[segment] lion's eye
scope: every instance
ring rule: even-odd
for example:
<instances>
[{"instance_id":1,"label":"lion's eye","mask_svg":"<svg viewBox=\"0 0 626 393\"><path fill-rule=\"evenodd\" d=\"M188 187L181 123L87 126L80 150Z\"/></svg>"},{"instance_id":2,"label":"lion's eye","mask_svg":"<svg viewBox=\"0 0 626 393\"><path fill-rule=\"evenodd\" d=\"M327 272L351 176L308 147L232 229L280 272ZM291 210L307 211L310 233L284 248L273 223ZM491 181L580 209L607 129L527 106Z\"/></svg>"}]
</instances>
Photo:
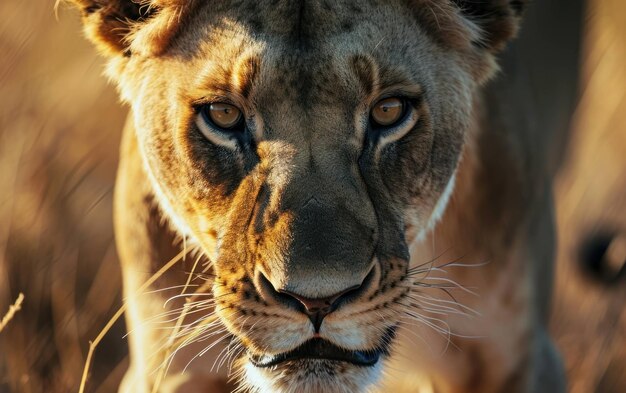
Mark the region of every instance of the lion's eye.
<instances>
[{"instance_id":1,"label":"lion's eye","mask_svg":"<svg viewBox=\"0 0 626 393\"><path fill-rule=\"evenodd\" d=\"M236 130L242 123L243 118L242 113L236 106L225 103L212 103L203 107L204 116L207 116L211 123L220 128L227 130Z\"/></svg>"},{"instance_id":2,"label":"lion's eye","mask_svg":"<svg viewBox=\"0 0 626 393\"><path fill-rule=\"evenodd\" d=\"M370 116L373 123L377 126L388 127L393 125L402 119L405 112L405 101L399 98L392 97L383 99L377 102L371 110Z\"/></svg>"}]
</instances>

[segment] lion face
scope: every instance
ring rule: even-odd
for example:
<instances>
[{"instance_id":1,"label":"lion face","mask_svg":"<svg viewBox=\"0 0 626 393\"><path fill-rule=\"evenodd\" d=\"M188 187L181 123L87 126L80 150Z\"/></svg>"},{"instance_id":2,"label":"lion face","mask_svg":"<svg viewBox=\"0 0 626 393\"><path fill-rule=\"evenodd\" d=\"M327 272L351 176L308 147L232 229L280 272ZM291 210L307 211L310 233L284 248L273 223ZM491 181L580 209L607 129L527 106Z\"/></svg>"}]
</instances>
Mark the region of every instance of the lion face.
<instances>
[{"instance_id":1,"label":"lion face","mask_svg":"<svg viewBox=\"0 0 626 393\"><path fill-rule=\"evenodd\" d=\"M216 310L225 326L248 350L240 362L250 388L280 392L361 391L375 381L390 350L400 313L408 306L409 243L428 228L444 210L470 124L475 90L493 69L491 51L500 44L479 38L479 29L454 2L440 1L366 3L362 2L210 2L206 4L159 1L143 21L138 7L136 19L147 25L130 32L130 46L112 59L109 74L118 81L124 99L131 103L144 164L164 211L181 235L198 243L214 264ZM173 26L171 15L179 15L181 26Z\"/></svg>"}]
</instances>

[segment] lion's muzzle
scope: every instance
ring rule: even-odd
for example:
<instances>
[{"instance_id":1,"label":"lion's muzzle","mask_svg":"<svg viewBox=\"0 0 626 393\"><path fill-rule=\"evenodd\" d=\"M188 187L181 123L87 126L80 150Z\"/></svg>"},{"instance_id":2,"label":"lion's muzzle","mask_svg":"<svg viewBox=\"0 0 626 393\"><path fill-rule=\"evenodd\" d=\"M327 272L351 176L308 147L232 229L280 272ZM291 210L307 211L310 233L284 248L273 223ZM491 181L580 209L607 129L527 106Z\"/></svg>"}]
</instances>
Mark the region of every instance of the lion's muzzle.
<instances>
[{"instance_id":1,"label":"lion's muzzle","mask_svg":"<svg viewBox=\"0 0 626 393\"><path fill-rule=\"evenodd\" d=\"M263 273L259 272L257 280L257 284L259 291L264 298L269 298L285 306L303 313L307 315L314 327L315 335L319 334L321 325L325 317L343 305L352 301L358 298L368 291L371 287L375 276L375 268L372 268L370 272L360 284L354 285L329 296L317 298L311 298L283 289L276 289ZM325 279L321 275L320 280Z\"/></svg>"}]
</instances>

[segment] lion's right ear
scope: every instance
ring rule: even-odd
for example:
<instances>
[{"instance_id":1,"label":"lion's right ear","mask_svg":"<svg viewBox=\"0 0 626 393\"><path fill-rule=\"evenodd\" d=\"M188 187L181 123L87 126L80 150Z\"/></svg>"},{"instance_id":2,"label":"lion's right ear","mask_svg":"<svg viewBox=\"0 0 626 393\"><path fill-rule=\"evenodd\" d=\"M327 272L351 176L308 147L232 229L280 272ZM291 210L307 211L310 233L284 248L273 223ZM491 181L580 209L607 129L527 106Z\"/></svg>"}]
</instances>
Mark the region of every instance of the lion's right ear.
<instances>
[{"instance_id":1,"label":"lion's right ear","mask_svg":"<svg viewBox=\"0 0 626 393\"><path fill-rule=\"evenodd\" d=\"M108 56L127 55L137 52L144 54L157 54L166 49L182 20L192 6L193 0L57 0L71 2L81 11L85 34L98 48L101 52Z\"/></svg>"}]
</instances>

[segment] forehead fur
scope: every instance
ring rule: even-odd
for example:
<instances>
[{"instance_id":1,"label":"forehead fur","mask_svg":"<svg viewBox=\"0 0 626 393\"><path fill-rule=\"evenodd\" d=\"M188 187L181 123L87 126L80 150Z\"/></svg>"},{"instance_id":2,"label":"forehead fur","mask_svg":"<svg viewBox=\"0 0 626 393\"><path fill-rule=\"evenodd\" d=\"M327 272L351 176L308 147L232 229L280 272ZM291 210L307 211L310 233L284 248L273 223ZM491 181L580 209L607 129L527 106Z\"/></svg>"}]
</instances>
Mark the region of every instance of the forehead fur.
<instances>
[{"instance_id":1,"label":"forehead fur","mask_svg":"<svg viewBox=\"0 0 626 393\"><path fill-rule=\"evenodd\" d=\"M346 38L344 44L357 43L373 46L386 39L403 40L410 43L423 38L424 34L433 37L440 34L444 39L432 40L459 49L466 47L473 40L478 40L477 27L462 17L457 8L445 1L425 0L403 1L365 1L361 0L337 2L329 1L277 0L243 1L229 1L213 1L200 4L196 7L178 36L178 52L190 54L196 46L207 40L207 33L233 34L237 28L260 40L280 41L282 45L296 49L303 53L313 53L326 43Z\"/></svg>"},{"instance_id":2,"label":"forehead fur","mask_svg":"<svg viewBox=\"0 0 626 393\"><path fill-rule=\"evenodd\" d=\"M461 6L446 0L402 0L370 1L358 0L337 2L331 1L280 0L240 1L227 0L198 3L190 17L196 22L206 26L228 21L242 25L251 33L278 36L304 50L314 49L320 41L343 34L355 34L354 27L368 21L380 23L379 29L393 28L401 18L405 23L408 18L413 20L412 30L405 31L407 38L412 38L416 28L430 35L443 45L459 49L467 48L470 43L479 41L480 29L475 23L461 14ZM366 38L379 39L383 37L369 37L359 36L360 39ZM191 26L188 30L198 31L197 26Z\"/></svg>"},{"instance_id":3,"label":"forehead fur","mask_svg":"<svg viewBox=\"0 0 626 393\"><path fill-rule=\"evenodd\" d=\"M403 4L388 2L364 6L361 1L345 2L265 1L252 2L213 1L197 8L187 25L180 31L168 52L168 58L188 59L187 63L196 69L192 73L195 79L192 85L201 89L241 93L246 98L255 85L289 86L309 106L315 89L333 89L334 94L322 94L318 96L337 96L347 88L353 87L355 78L365 94L381 87L406 84L415 85L430 83L422 80L445 59L450 67L464 67L462 60L450 65L450 58L458 59L459 55L436 43ZM295 98L281 93L282 98Z\"/></svg>"},{"instance_id":4,"label":"forehead fur","mask_svg":"<svg viewBox=\"0 0 626 393\"><path fill-rule=\"evenodd\" d=\"M205 30L218 28L221 23L233 23L255 35L270 35L305 51L313 51L323 40L334 40L340 35L353 35L357 42L388 37L415 39L416 31L428 35L431 40L446 49L461 52L475 79L481 82L487 79L496 66L491 55L500 50L516 31L526 0L489 0L485 1L463 0L391 0L383 1L369 0L333 2L328 0L315 1L295 0L228 1L172 0L67 0L77 5L82 11L86 34L103 52L111 57L132 55L153 57L162 56L173 48L190 55L202 40L206 38ZM355 28L369 22L375 21L378 29L369 35L357 32ZM406 28L401 35L379 33L388 32L399 26Z\"/></svg>"}]
</instances>

